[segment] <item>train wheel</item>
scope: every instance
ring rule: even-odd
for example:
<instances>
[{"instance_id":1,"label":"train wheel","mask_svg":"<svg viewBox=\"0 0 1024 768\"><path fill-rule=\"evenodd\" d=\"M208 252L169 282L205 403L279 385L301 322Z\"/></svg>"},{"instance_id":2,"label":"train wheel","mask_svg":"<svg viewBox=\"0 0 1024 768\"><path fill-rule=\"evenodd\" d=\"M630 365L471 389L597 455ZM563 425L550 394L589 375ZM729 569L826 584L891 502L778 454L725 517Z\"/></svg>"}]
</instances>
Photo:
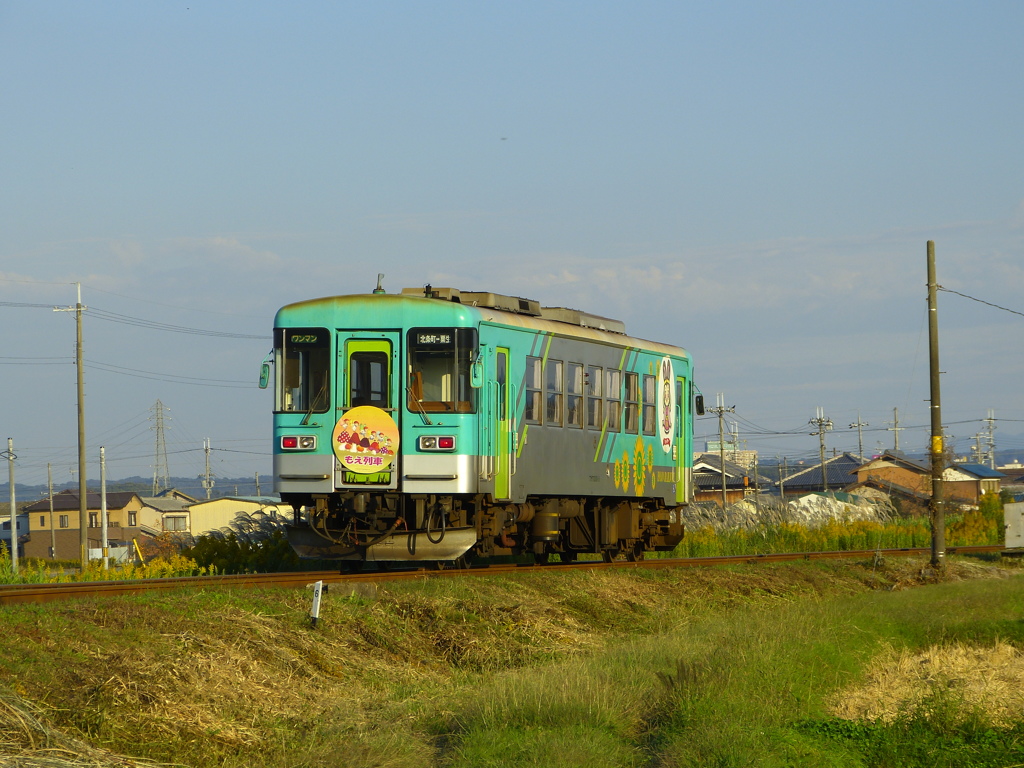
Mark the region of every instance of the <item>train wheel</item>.
<instances>
[{"instance_id":1,"label":"train wheel","mask_svg":"<svg viewBox=\"0 0 1024 768\"><path fill-rule=\"evenodd\" d=\"M602 558L604 562L608 563L612 562L617 559L617 558L620 553L619 547L612 547L602 551Z\"/></svg>"},{"instance_id":2,"label":"train wheel","mask_svg":"<svg viewBox=\"0 0 1024 768\"><path fill-rule=\"evenodd\" d=\"M558 554L562 563L567 563L576 562L578 557L578 553L574 551L564 551Z\"/></svg>"},{"instance_id":3,"label":"train wheel","mask_svg":"<svg viewBox=\"0 0 1024 768\"><path fill-rule=\"evenodd\" d=\"M626 552L626 559L631 562L643 561L645 557L645 549L642 542L639 542Z\"/></svg>"},{"instance_id":4,"label":"train wheel","mask_svg":"<svg viewBox=\"0 0 1024 768\"><path fill-rule=\"evenodd\" d=\"M548 564L549 560L549 553L547 551L539 553L534 553L534 560L536 565L544 565Z\"/></svg>"}]
</instances>

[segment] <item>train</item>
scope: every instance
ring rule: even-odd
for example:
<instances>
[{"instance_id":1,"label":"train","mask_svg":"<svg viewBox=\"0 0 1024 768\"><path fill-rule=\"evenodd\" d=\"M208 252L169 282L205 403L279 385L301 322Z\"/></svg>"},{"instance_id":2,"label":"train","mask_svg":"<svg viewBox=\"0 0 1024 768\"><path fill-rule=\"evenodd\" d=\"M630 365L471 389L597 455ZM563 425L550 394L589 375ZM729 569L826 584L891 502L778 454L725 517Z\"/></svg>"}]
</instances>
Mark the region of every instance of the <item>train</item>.
<instances>
[{"instance_id":1,"label":"train","mask_svg":"<svg viewBox=\"0 0 1024 768\"><path fill-rule=\"evenodd\" d=\"M630 337L621 321L516 296L429 286L386 292L379 281L371 293L325 297L286 305L275 314L273 350L261 366L261 387L273 386L273 472L275 492L295 511L287 536L299 557L361 563L423 562L441 566L465 566L480 557L519 556L544 564L552 557L571 562L586 552L608 561L674 549L684 536L683 514L692 497L693 416L704 411L689 354L681 347Z\"/></svg>"}]
</instances>

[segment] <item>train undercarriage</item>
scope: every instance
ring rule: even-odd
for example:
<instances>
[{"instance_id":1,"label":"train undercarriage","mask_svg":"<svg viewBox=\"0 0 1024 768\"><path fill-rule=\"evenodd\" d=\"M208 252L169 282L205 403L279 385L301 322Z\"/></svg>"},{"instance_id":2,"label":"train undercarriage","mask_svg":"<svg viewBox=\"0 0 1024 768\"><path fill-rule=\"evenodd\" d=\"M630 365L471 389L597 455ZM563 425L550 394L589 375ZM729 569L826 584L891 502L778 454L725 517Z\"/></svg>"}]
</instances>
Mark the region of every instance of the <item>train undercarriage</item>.
<instances>
[{"instance_id":1,"label":"train undercarriage","mask_svg":"<svg viewBox=\"0 0 1024 768\"><path fill-rule=\"evenodd\" d=\"M608 562L622 556L632 560L641 559L647 551L670 551L684 536L680 508L665 507L660 499L633 499L598 497L532 497L523 503L495 502L489 495L416 495L382 492L353 492L333 495L283 495L283 500L295 509L293 525L288 528L289 541L300 557L332 560L380 562L401 561L424 561L465 565L475 559L507 555L532 555L537 562L547 562L552 556L568 562L587 552L600 555Z\"/></svg>"}]
</instances>

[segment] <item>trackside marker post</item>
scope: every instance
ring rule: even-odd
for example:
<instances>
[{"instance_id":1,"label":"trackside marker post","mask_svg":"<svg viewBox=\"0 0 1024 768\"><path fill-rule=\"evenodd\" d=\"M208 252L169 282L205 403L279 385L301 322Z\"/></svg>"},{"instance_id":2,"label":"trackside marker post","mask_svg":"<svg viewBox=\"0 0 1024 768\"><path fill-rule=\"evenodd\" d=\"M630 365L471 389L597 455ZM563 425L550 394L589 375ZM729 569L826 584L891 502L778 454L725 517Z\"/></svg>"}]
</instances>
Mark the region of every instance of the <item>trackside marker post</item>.
<instances>
[{"instance_id":1,"label":"trackside marker post","mask_svg":"<svg viewBox=\"0 0 1024 768\"><path fill-rule=\"evenodd\" d=\"M321 580L312 584L313 592L313 600L310 615L311 623L314 628L317 626L319 617L322 596L324 589L324 582Z\"/></svg>"}]
</instances>

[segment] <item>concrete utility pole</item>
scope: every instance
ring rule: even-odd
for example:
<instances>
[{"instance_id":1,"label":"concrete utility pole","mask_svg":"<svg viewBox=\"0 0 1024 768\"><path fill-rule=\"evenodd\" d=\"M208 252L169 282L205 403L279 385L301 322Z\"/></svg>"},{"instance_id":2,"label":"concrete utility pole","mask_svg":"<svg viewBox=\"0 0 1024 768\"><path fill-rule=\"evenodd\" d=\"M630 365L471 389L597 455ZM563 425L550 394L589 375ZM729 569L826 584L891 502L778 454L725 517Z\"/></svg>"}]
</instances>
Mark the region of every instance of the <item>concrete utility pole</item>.
<instances>
[{"instance_id":1,"label":"concrete utility pole","mask_svg":"<svg viewBox=\"0 0 1024 768\"><path fill-rule=\"evenodd\" d=\"M894 441L894 450L899 453L899 432L906 428L899 427L898 408L894 408L894 418L892 422L893 426L886 429L889 431L893 431L895 436Z\"/></svg>"},{"instance_id":2,"label":"concrete utility pole","mask_svg":"<svg viewBox=\"0 0 1024 768\"><path fill-rule=\"evenodd\" d=\"M100 487L101 523L101 547L103 570L109 570L108 520L107 509L106 484L106 470L105 449L102 445L100 448Z\"/></svg>"},{"instance_id":3,"label":"concrete utility pole","mask_svg":"<svg viewBox=\"0 0 1024 768\"><path fill-rule=\"evenodd\" d=\"M932 520L932 550L931 563L933 567L943 567L945 560L944 498L943 472L945 468L944 446L941 413L938 324L937 319L937 287L934 242L929 240L927 244L927 291L929 326L931 436L931 458L932 492L931 502Z\"/></svg>"},{"instance_id":4,"label":"concrete utility pole","mask_svg":"<svg viewBox=\"0 0 1024 768\"><path fill-rule=\"evenodd\" d=\"M18 545L16 499L14 462L16 458L13 448L13 439L8 437L8 448L6 452L6 458L8 459L9 467L10 507L10 557L12 572L16 574L18 571Z\"/></svg>"},{"instance_id":5,"label":"concrete utility pole","mask_svg":"<svg viewBox=\"0 0 1024 768\"><path fill-rule=\"evenodd\" d=\"M727 502L724 437L724 413L728 412L735 413L735 406L727 407L724 406L724 393L717 393L717 407L709 408L709 412L713 413L718 415L719 429L719 445L721 478L722 506L723 510L727 507Z\"/></svg>"},{"instance_id":6,"label":"concrete utility pole","mask_svg":"<svg viewBox=\"0 0 1024 768\"><path fill-rule=\"evenodd\" d=\"M857 422L850 424L850 428L856 428L858 432L858 454L862 460L864 458L863 445L862 428L869 425L869 423L861 421L859 410Z\"/></svg>"},{"instance_id":7,"label":"concrete utility pole","mask_svg":"<svg viewBox=\"0 0 1024 768\"><path fill-rule=\"evenodd\" d=\"M823 407L818 407L816 417L809 420L809 424L819 427L816 432L809 434L819 436L820 440L820 469L822 476L822 484L824 492L828 490L827 476L825 464L825 441L824 437L825 433L832 430L833 426L833 422L824 416Z\"/></svg>"},{"instance_id":8,"label":"concrete utility pole","mask_svg":"<svg viewBox=\"0 0 1024 768\"><path fill-rule=\"evenodd\" d=\"M88 533L87 500L86 448L84 406L84 370L82 340L82 312L88 308L81 303L81 283L75 283L77 290L77 302L75 306L63 308L55 307L53 311L74 311L76 316L76 358L78 414L78 455L80 530L80 549L81 565L84 571L88 564Z\"/></svg>"},{"instance_id":9,"label":"concrete utility pole","mask_svg":"<svg viewBox=\"0 0 1024 768\"><path fill-rule=\"evenodd\" d=\"M54 515L53 493L52 474L51 464L49 462L47 466L48 482L49 510L50 544L50 557L56 560L56 545L55 538Z\"/></svg>"}]
</instances>

